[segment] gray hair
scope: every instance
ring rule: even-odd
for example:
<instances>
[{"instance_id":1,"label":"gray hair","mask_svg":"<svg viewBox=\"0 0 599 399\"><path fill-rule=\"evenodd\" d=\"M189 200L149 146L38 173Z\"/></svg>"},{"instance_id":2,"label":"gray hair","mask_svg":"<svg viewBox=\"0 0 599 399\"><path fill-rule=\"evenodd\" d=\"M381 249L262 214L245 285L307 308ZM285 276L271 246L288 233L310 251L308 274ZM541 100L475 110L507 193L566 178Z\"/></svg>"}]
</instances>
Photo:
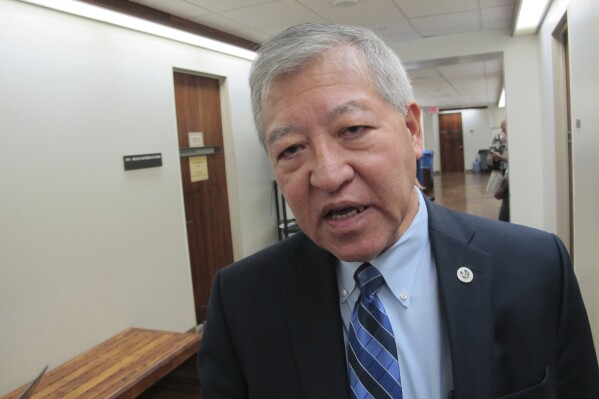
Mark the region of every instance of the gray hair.
<instances>
[{"instance_id":1,"label":"gray hair","mask_svg":"<svg viewBox=\"0 0 599 399\"><path fill-rule=\"evenodd\" d=\"M249 79L251 91L251 99L255 125L262 145L266 149L265 134L263 123L262 101L267 94L271 83L279 77L283 75L301 71L314 61L323 57L332 49L345 45L354 47L357 57L355 65L348 65L349 69L369 75L378 93L397 110L406 115L409 102L413 100L413 89L404 67L398 56L387 46L383 40L371 31L360 27L326 24L307 23L291 27L266 41L258 51L258 55L252 66Z\"/></svg>"}]
</instances>

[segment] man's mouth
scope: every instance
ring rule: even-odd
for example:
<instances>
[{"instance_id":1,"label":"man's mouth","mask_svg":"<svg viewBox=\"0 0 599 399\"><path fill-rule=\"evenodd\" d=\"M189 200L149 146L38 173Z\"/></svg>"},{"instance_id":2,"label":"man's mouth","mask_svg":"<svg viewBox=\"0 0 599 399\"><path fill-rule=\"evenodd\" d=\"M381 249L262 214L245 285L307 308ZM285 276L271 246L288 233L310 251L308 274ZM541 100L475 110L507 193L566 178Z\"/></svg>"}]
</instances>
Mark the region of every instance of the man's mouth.
<instances>
[{"instance_id":1,"label":"man's mouth","mask_svg":"<svg viewBox=\"0 0 599 399\"><path fill-rule=\"evenodd\" d=\"M362 206L364 207L348 207L329 211L325 217L326 219L333 220L338 220L354 216L363 212L368 207Z\"/></svg>"}]
</instances>

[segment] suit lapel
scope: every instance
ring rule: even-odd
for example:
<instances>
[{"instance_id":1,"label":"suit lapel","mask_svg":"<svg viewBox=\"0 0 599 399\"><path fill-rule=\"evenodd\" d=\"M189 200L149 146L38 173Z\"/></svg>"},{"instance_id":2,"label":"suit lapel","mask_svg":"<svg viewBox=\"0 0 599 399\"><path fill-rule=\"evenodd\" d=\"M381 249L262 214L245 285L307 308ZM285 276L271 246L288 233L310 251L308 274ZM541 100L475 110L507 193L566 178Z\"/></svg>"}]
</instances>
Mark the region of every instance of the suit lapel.
<instances>
[{"instance_id":1,"label":"suit lapel","mask_svg":"<svg viewBox=\"0 0 599 399\"><path fill-rule=\"evenodd\" d=\"M475 233L474 229L453 213L443 208L429 203L429 233L433 254L437 269L442 307L445 314L451 352L455 399L491 397L494 338L492 299L492 260L489 254L478 250L470 245ZM458 278L458 270L464 266L474 274L471 282L465 282Z\"/></svg>"},{"instance_id":2,"label":"suit lapel","mask_svg":"<svg viewBox=\"0 0 599 399\"><path fill-rule=\"evenodd\" d=\"M304 236L291 251L298 264L280 275L280 280L282 285L291 342L296 359L300 378L304 389L304 397L316 398L349 397L346 361L334 257L318 247Z\"/></svg>"}]
</instances>

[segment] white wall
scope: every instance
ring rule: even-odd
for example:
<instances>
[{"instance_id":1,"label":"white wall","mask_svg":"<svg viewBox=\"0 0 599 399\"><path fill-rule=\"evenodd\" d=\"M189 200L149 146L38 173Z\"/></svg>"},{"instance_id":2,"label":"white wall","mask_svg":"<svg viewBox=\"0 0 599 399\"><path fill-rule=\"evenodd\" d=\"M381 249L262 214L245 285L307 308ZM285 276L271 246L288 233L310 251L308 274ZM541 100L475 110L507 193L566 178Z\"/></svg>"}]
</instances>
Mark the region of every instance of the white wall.
<instances>
[{"instance_id":1,"label":"white wall","mask_svg":"<svg viewBox=\"0 0 599 399\"><path fill-rule=\"evenodd\" d=\"M437 121L437 113L430 113L427 108L423 108L421 114L421 119L423 131L424 147L425 149L433 151L433 171L439 170L435 168L436 159L439 155L438 149L439 145L438 139L435 135L435 121ZM436 133L438 136L438 128Z\"/></svg>"},{"instance_id":2,"label":"white wall","mask_svg":"<svg viewBox=\"0 0 599 399\"><path fill-rule=\"evenodd\" d=\"M596 348L599 343L599 294L596 289L599 282L599 270L597 258L597 244L599 220L597 209L599 194L599 179L596 172L597 158L599 151L599 114L597 110L597 90L599 86L599 3L594 0L571 0L568 9L568 22L570 39L571 93L572 119L575 124L572 131L574 183L574 251L575 267L591 318ZM575 125L580 121L580 127Z\"/></svg>"},{"instance_id":3,"label":"white wall","mask_svg":"<svg viewBox=\"0 0 599 399\"><path fill-rule=\"evenodd\" d=\"M553 33L565 17L568 0L555 0L548 11L539 33L540 54L542 67L540 71L541 83L541 106L544 111L553 110L553 112L545 114L554 116L542 118L542 128L547 138L543 143L546 162L545 166L550 173L546 173L544 177L545 195L547 199L546 209L557 214L556 225L554 229L566 244L570 246L569 184L568 168L567 109L567 98L565 74L564 52L560 37L554 38Z\"/></svg>"},{"instance_id":4,"label":"white wall","mask_svg":"<svg viewBox=\"0 0 599 399\"><path fill-rule=\"evenodd\" d=\"M551 115L542 120L543 130L547 137L540 145L546 154L544 166L548 169L545 181L545 196L555 200L546 202L549 211L558 210L556 199L559 194L556 180L562 172L555 163L556 155L555 141L560 122L553 117L556 113L556 104L561 105L561 98L556 98L555 89L555 75L560 73L553 61L557 51L552 34L566 12L570 46L570 64L571 114L574 125L572 129L572 139L574 218L574 265L585 301L593 329L596 349L599 341L599 294L596 288L599 282L596 245L598 236L599 216L596 211L599 194L599 180L594 172L599 146L599 115L596 109L596 91L599 86L599 3L593 0L554 0L538 36L542 67L540 71L541 81L541 105L543 115ZM580 128L576 127L576 120L580 120Z\"/></svg>"},{"instance_id":5,"label":"white wall","mask_svg":"<svg viewBox=\"0 0 599 399\"><path fill-rule=\"evenodd\" d=\"M530 35L517 38L508 44L504 51L504 64L506 103L506 112L509 148L510 186L510 217L513 222L519 223L550 231L554 231L556 216L554 212L545 212L545 205L548 200L544 194L544 170L546 161L543 150L542 144L545 139L541 126L540 93L539 64L537 37Z\"/></svg>"},{"instance_id":6,"label":"white wall","mask_svg":"<svg viewBox=\"0 0 599 399\"><path fill-rule=\"evenodd\" d=\"M439 123L438 114L434 114L432 121L432 125L433 145L431 146L433 149L435 154L433 160L433 169L435 172L441 170L440 155L440 144L439 127Z\"/></svg>"},{"instance_id":7,"label":"white wall","mask_svg":"<svg viewBox=\"0 0 599 399\"><path fill-rule=\"evenodd\" d=\"M0 0L0 113L0 396L26 382L47 363L53 367L129 326L185 331L195 324L178 152L173 77L174 67L223 78L222 93L228 179L236 259L253 252L276 240L275 224L270 215L271 179L268 164L255 136L249 103L248 61L10 0ZM162 152L163 167L124 172L123 155Z\"/></svg>"}]
</instances>

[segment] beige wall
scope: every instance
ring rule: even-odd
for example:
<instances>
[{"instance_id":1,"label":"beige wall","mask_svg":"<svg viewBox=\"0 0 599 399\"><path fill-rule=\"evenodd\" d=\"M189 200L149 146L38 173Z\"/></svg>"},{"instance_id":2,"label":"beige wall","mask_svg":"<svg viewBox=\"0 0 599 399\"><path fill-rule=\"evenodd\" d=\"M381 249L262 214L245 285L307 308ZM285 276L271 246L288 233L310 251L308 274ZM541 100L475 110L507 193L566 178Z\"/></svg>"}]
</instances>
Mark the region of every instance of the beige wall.
<instances>
[{"instance_id":1,"label":"beige wall","mask_svg":"<svg viewBox=\"0 0 599 399\"><path fill-rule=\"evenodd\" d=\"M568 12L568 21L570 33L572 116L574 123L580 122L580 127L573 126L574 214L574 249L575 267L591 318L596 348L599 344L599 294L597 288L599 284L599 263L597 259L597 243L599 236L599 214L597 210L597 200L599 196L599 179L596 173L597 154L599 154L599 114L597 110L597 88L599 88L599 3L594 0L571 0Z\"/></svg>"},{"instance_id":2,"label":"beige wall","mask_svg":"<svg viewBox=\"0 0 599 399\"><path fill-rule=\"evenodd\" d=\"M276 241L276 228L270 212L271 179L267 161L254 135L247 80L250 61L10 0L0 0L0 111L0 396L28 380L45 365L55 366L129 326L184 331L195 325L181 184L172 75L175 68L215 76L222 80L221 91L235 258L244 256ZM123 171L123 155L162 152L163 167L127 172Z\"/></svg>"}]
</instances>

